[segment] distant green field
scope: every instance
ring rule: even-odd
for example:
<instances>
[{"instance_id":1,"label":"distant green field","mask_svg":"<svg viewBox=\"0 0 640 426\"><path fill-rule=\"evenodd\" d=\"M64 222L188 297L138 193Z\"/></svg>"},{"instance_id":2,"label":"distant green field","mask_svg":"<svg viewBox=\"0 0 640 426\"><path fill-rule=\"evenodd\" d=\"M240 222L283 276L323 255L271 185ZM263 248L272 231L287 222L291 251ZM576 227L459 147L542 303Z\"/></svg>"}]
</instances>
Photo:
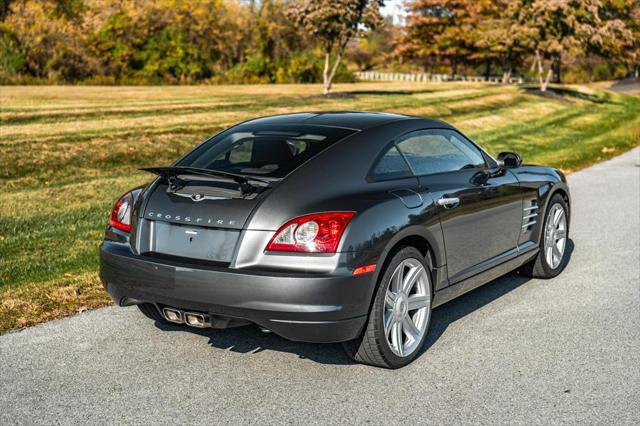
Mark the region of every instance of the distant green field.
<instances>
[{"instance_id":1,"label":"distant green field","mask_svg":"<svg viewBox=\"0 0 640 426\"><path fill-rule=\"evenodd\" d=\"M131 187L150 180L150 175L137 171L139 167L168 164L208 136L239 121L258 116L308 110L378 110L439 118L452 123L494 154L504 150L517 151L529 162L547 164L571 171L618 154L640 144L640 98L593 90L586 87L566 87L563 97L541 97L518 87L468 83L440 84L362 83L336 86L336 96L326 99L316 95L322 89L311 85L124 87L0 87L0 332L110 303L97 277L98 260L97 252L108 213L117 197Z\"/></svg>"}]
</instances>

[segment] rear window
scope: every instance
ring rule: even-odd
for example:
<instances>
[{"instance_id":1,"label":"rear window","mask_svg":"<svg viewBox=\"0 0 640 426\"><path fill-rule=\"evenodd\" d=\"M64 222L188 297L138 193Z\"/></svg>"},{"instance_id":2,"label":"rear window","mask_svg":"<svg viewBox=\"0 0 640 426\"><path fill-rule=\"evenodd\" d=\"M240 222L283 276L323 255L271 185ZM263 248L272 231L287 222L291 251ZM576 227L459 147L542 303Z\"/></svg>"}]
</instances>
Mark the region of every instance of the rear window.
<instances>
[{"instance_id":1,"label":"rear window","mask_svg":"<svg viewBox=\"0 0 640 426\"><path fill-rule=\"evenodd\" d=\"M263 126L259 129L245 129L230 133L226 132L209 140L182 159L175 165L192 167L265 177L282 178L299 166L336 142L352 134L355 130L315 126L299 126L279 126L269 127Z\"/></svg>"}]
</instances>

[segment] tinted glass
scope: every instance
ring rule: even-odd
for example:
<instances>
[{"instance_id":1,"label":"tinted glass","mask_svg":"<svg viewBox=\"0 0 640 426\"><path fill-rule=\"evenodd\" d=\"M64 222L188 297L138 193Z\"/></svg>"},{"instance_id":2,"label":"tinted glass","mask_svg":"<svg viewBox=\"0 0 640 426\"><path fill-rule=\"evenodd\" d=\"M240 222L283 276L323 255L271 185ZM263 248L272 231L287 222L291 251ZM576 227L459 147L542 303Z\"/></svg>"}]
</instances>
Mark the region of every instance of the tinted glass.
<instances>
[{"instance_id":1,"label":"tinted glass","mask_svg":"<svg viewBox=\"0 0 640 426\"><path fill-rule=\"evenodd\" d=\"M470 142L456 132L445 130L425 130L408 134L398 141L397 146L407 159L416 174L420 175L447 172L482 167L486 165L484 158L479 150Z\"/></svg>"},{"instance_id":2,"label":"tinted glass","mask_svg":"<svg viewBox=\"0 0 640 426\"><path fill-rule=\"evenodd\" d=\"M412 174L407 164L395 146L392 146L378 161L373 170L372 174L375 179L390 179L411 176Z\"/></svg>"},{"instance_id":3,"label":"tinted glass","mask_svg":"<svg viewBox=\"0 0 640 426\"><path fill-rule=\"evenodd\" d=\"M233 132L220 135L206 142L177 163L178 166L187 166L228 172L266 177L282 178L306 161L339 140L353 133L353 130L314 126L278 126L278 128L268 128L264 126L259 129Z\"/></svg>"}]
</instances>

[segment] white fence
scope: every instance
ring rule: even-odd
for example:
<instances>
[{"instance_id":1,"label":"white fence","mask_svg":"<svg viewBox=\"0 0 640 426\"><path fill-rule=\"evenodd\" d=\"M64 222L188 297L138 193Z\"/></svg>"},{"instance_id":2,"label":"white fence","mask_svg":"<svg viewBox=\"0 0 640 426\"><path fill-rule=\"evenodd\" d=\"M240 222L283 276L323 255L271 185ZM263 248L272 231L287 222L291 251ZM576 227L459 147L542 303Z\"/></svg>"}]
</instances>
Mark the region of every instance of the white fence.
<instances>
[{"instance_id":1,"label":"white fence","mask_svg":"<svg viewBox=\"0 0 640 426\"><path fill-rule=\"evenodd\" d=\"M457 81L480 82L487 82L502 83L502 77L494 76L489 77L479 76L469 76L441 74L419 73L397 73L385 72L367 71L365 72L355 72L354 75L358 80L367 81L391 81L414 82L438 82ZM509 84L521 84L525 81L520 77L513 77L509 79Z\"/></svg>"}]
</instances>

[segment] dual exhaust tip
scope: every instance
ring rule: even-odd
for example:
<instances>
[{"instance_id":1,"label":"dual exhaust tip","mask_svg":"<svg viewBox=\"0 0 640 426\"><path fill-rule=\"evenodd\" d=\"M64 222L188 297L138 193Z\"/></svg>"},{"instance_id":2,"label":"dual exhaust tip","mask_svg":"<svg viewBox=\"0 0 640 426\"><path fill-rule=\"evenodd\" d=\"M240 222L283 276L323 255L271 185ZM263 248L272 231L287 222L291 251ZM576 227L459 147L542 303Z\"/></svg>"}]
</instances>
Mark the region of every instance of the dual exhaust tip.
<instances>
[{"instance_id":1,"label":"dual exhaust tip","mask_svg":"<svg viewBox=\"0 0 640 426\"><path fill-rule=\"evenodd\" d=\"M198 328L204 328L211 327L211 320L209 315L193 312L188 312L173 308L165 307L162 310L162 314L167 321L178 324L186 324L186 325Z\"/></svg>"}]
</instances>

